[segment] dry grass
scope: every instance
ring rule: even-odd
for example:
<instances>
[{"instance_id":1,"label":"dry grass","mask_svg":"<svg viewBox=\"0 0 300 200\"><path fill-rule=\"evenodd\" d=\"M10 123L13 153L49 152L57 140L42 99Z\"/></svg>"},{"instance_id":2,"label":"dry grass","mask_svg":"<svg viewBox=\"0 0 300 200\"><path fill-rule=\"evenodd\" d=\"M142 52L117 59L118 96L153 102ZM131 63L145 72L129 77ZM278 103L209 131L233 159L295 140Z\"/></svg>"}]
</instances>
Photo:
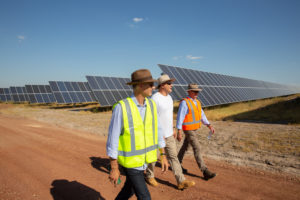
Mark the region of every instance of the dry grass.
<instances>
[{"instance_id":1,"label":"dry grass","mask_svg":"<svg viewBox=\"0 0 300 200\"><path fill-rule=\"evenodd\" d=\"M250 135L241 135L237 137L232 138L232 144L233 148L237 149L244 152L253 152L258 151L275 153L285 155L289 155L300 156L300 136L299 132L295 131L277 132L262 131L260 132L256 132Z\"/></svg>"},{"instance_id":2,"label":"dry grass","mask_svg":"<svg viewBox=\"0 0 300 200\"><path fill-rule=\"evenodd\" d=\"M102 112L94 113L89 111L89 109L85 110L85 109L74 108L52 109L48 109L51 107L45 106L30 106L26 104L15 104L7 109L0 109L0 113L5 115L32 119L52 124L62 127L64 127L86 131L97 134L106 136L108 128L111 115L111 112Z\"/></svg>"},{"instance_id":3,"label":"dry grass","mask_svg":"<svg viewBox=\"0 0 300 200\"><path fill-rule=\"evenodd\" d=\"M280 97L269 99L258 100L254 101L244 102L209 108L204 109L206 115L208 119L216 121L217 120L240 121L257 121L275 123L300 124L300 94L293 95L284 97Z\"/></svg>"}]
</instances>

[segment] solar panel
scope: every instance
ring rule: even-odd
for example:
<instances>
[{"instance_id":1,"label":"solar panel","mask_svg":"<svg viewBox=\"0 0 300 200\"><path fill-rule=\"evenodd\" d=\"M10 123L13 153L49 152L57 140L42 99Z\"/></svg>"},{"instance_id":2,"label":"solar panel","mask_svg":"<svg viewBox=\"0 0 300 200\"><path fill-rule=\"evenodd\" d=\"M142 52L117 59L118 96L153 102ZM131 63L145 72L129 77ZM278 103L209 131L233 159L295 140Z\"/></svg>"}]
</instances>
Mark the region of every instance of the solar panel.
<instances>
[{"instance_id":1,"label":"solar panel","mask_svg":"<svg viewBox=\"0 0 300 200\"><path fill-rule=\"evenodd\" d=\"M225 104L244 101L260 99L293 94L300 92L300 89L296 87L263 81L256 80L213 73L179 67L164 65L159 64L160 69L171 77L176 79L175 83L174 81L173 91L171 94L174 100L180 100L187 96L187 85L190 83L196 83L201 86L203 90L199 93L198 98L201 100L203 107Z\"/></svg>"},{"instance_id":2,"label":"solar panel","mask_svg":"<svg viewBox=\"0 0 300 200\"><path fill-rule=\"evenodd\" d=\"M89 85L95 96L97 100L100 104L102 106L111 106L118 101L127 97L131 95L132 93L132 88L125 83L130 82L129 78L108 77L100 76L86 76Z\"/></svg>"},{"instance_id":3,"label":"solar panel","mask_svg":"<svg viewBox=\"0 0 300 200\"><path fill-rule=\"evenodd\" d=\"M5 102L12 101L11 93L10 92L10 88L0 88L0 101Z\"/></svg>"},{"instance_id":4,"label":"solar panel","mask_svg":"<svg viewBox=\"0 0 300 200\"><path fill-rule=\"evenodd\" d=\"M49 85L25 85L25 87L30 103L51 103L56 102L56 101L54 97L51 89Z\"/></svg>"},{"instance_id":5,"label":"solar panel","mask_svg":"<svg viewBox=\"0 0 300 200\"><path fill-rule=\"evenodd\" d=\"M87 82L77 82L57 81L49 81L50 87L55 98L57 103L65 104L68 103L79 103L96 102L96 99L89 86Z\"/></svg>"},{"instance_id":6,"label":"solar panel","mask_svg":"<svg viewBox=\"0 0 300 200\"><path fill-rule=\"evenodd\" d=\"M4 95L4 88L0 88L0 101L5 102L6 101L6 97Z\"/></svg>"},{"instance_id":7,"label":"solar panel","mask_svg":"<svg viewBox=\"0 0 300 200\"><path fill-rule=\"evenodd\" d=\"M13 103L14 102L24 102L29 101L29 100L25 87L18 87L12 86L11 88L10 86L10 91Z\"/></svg>"}]
</instances>

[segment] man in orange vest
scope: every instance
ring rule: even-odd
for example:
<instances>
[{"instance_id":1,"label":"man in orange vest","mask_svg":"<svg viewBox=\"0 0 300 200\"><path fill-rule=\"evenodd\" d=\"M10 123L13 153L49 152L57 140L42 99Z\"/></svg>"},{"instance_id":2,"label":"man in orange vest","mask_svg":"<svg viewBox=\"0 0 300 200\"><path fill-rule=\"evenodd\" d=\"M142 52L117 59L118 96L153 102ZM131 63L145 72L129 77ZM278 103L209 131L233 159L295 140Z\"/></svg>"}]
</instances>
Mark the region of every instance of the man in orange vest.
<instances>
[{"instance_id":1,"label":"man in orange vest","mask_svg":"<svg viewBox=\"0 0 300 200\"><path fill-rule=\"evenodd\" d=\"M182 129L185 134L185 139L181 148L178 154L178 158L181 164L184 155L187 150L189 144L192 145L195 158L198 165L203 174L205 180L208 180L216 176L216 173L213 173L208 170L202 157L200 144L198 140L196 131L199 129L202 123L208 127L213 135L215 131L214 129L207 119L203 110L200 102L197 98L198 93L203 90L196 84L192 83L188 85L188 97L184 98L180 103L178 112L177 117L177 127L178 131L177 138L180 142L182 138ZM182 171L186 171L185 169Z\"/></svg>"}]
</instances>

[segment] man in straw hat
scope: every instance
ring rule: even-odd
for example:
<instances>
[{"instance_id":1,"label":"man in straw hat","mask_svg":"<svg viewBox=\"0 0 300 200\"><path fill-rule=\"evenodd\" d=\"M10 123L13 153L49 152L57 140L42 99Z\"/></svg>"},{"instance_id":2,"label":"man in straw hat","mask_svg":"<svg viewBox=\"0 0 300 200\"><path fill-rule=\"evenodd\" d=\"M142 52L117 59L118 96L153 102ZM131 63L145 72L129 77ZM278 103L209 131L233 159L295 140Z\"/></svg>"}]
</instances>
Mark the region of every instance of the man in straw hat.
<instances>
[{"instance_id":1,"label":"man in straw hat","mask_svg":"<svg viewBox=\"0 0 300 200\"><path fill-rule=\"evenodd\" d=\"M176 132L174 127L173 129L173 101L171 96L169 95L172 91L172 85L175 80L174 78L170 79L170 77L166 74L162 74L158 80L158 87L157 85L158 92L153 95L152 98L157 105L158 119L161 125L162 125L163 135L165 139L166 146L165 149L167 158L171 166L177 182L178 189L184 189L195 185L195 182L186 180L182 172L181 164L178 160L177 154L176 139ZM158 184L154 177L154 172L155 162L148 165L146 172L146 179L147 183L153 186L158 186Z\"/></svg>"},{"instance_id":2,"label":"man in straw hat","mask_svg":"<svg viewBox=\"0 0 300 200\"><path fill-rule=\"evenodd\" d=\"M134 193L137 197L137 199L151 199L144 177L144 171L149 163L156 162L157 158L157 148L159 148L161 157L162 171L163 172L167 171L168 165L164 150L165 144L158 119L156 105L154 101L146 97L152 96L153 84L157 81L153 79L149 70L145 69L141 69L132 73L131 78L131 82L126 83L133 86L133 94L129 97L118 102L113 107L113 111L109 129L108 137L106 147L108 157L109 155L111 169L109 177L110 181L116 185L120 176L119 165L120 164L126 176L126 180L123 187L115 199L129 199Z\"/></svg>"},{"instance_id":3,"label":"man in straw hat","mask_svg":"<svg viewBox=\"0 0 300 200\"><path fill-rule=\"evenodd\" d=\"M198 93L203 90L196 84L192 83L188 85L188 97L184 98L180 103L178 112L177 117L177 123L178 135L177 135L179 142L182 138L182 129L185 134L185 139L181 148L178 154L178 158L181 164L184 155L187 150L189 144L192 145L195 158L198 165L203 174L205 180L208 180L216 176L216 174L209 171L206 166L203 159L201 154L201 150L196 131L200 128L201 124L202 123L208 127L214 135L214 129L207 119L203 110L200 102L197 98Z\"/></svg>"}]
</instances>

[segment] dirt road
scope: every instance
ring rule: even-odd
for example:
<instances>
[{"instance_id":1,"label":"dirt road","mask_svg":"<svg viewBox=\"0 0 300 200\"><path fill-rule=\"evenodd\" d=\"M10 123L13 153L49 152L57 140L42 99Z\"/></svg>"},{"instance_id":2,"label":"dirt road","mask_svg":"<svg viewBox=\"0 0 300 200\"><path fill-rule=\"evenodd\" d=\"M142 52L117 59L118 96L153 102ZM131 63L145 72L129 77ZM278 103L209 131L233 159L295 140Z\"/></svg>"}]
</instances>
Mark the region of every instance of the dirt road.
<instances>
[{"instance_id":1,"label":"dirt road","mask_svg":"<svg viewBox=\"0 0 300 200\"><path fill-rule=\"evenodd\" d=\"M113 199L122 187L125 177L121 178L122 182L119 186L113 187L108 180L108 172L106 166L108 161L105 155L105 137L69 129L61 128L48 124L16 117L5 116L0 114L0 200L26 200L36 199L45 200L52 199L56 200ZM196 182L195 187L182 191L177 190L175 178L170 171L163 175L159 172L160 168L156 168L157 179L160 184L158 188L149 187L153 200L160 199L166 200L171 199L300 199L300 183L298 179L294 179L285 174L278 174L262 171L252 168L232 166L227 163L205 159L208 166L219 174L211 181L204 181L192 156L185 156L184 166L190 172L185 177Z\"/></svg>"}]
</instances>

